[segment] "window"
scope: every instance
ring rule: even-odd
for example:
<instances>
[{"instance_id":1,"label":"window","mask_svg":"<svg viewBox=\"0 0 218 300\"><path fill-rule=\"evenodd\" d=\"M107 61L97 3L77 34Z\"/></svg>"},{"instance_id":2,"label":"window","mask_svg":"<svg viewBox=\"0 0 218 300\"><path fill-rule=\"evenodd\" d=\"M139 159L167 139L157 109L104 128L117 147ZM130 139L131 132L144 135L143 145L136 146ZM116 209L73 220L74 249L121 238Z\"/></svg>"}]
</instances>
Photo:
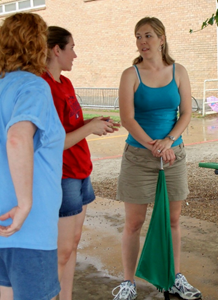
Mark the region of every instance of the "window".
<instances>
[{"instance_id":1,"label":"window","mask_svg":"<svg viewBox=\"0 0 218 300\"><path fill-rule=\"evenodd\" d=\"M4 4L0 5L0 16L5 14L28 10L38 8L43 8L47 5L45 5L45 0L25 0L21 1L17 1Z\"/></svg>"},{"instance_id":2,"label":"window","mask_svg":"<svg viewBox=\"0 0 218 300\"><path fill-rule=\"evenodd\" d=\"M16 3L9 3L11 4L6 4L5 7L5 11L6 13L11 11L15 11L16 9Z\"/></svg>"},{"instance_id":3,"label":"window","mask_svg":"<svg viewBox=\"0 0 218 300\"><path fill-rule=\"evenodd\" d=\"M28 1L29 0L25 1L18 2L18 6L19 10L23 10L29 8L30 6L30 0Z\"/></svg>"},{"instance_id":4,"label":"window","mask_svg":"<svg viewBox=\"0 0 218 300\"><path fill-rule=\"evenodd\" d=\"M33 0L33 2L34 6L38 6L45 5L45 0Z\"/></svg>"}]
</instances>

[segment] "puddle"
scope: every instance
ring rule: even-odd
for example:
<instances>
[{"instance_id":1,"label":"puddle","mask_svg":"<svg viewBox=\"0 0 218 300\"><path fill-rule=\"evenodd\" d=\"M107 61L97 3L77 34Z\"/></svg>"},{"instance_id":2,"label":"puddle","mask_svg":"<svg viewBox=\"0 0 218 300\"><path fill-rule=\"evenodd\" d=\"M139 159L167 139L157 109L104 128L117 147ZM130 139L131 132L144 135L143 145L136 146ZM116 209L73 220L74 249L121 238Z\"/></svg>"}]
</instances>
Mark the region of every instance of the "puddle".
<instances>
[{"instance_id":1,"label":"puddle","mask_svg":"<svg viewBox=\"0 0 218 300\"><path fill-rule=\"evenodd\" d=\"M112 134L108 134L107 136L101 137L94 135L89 136L87 140L89 145L92 156L92 160L96 160L100 159L120 157L122 155L124 146L125 145L125 141L127 137L127 132L125 128L121 127L119 131ZM212 141L218 141L218 117L214 115L215 116L203 118L193 118L187 128L183 134L183 140L186 146L191 145L205 143Z\"/></svg>"},{"instance_id":2,"label":"puddle","mask_svg":"<svg viewBox=\"0 0 218 300\"><path fill-rule=\"evenodd\" d=\"M218 117L214 116L215 117L203 118L193 118L190 123L189 125L183 134L183 139L185 144L187 145L195 143L207 142L208 141L218 140Z\"/></svg>"},{"instance_id":3,"label":"puddle","mask_svg":"<svg viewBox=\"0 0 218 300\"><path fill-rule=\"evenodd\" d=\"M78 251L78 262L75 287L77 292L81 294L81 288L79 285L83 277L83 285L87 284L87 291L97 282L98 284L95 288L95 295L82 298L81 299L106 300L112 299L111 294L111 290L121 282L122 278L121 243L122 235L114 225L115 221L120 227L120 223L124 224L124 213L123 204L116 201L112 201L98 197L96 201L89 205L86 218L82 237ZM217 284L218 286L218 267L218 260L216 248L218 241L217 225L212 223L182 216L181 218L182 238L181 270L192 284L200 289L203 295L203 300L213 300L218 299ZM143 280L136 278L139 296L138 299L143 300L163 299L163 295L157 292L155 288ZM141 236L141 249L143 244L149 222L149 217L144 226ZM177 297L171 296L172 300L178 299ZM102 286L104 290L104 298L102 295Z\"/></svg>"}]
</instances>

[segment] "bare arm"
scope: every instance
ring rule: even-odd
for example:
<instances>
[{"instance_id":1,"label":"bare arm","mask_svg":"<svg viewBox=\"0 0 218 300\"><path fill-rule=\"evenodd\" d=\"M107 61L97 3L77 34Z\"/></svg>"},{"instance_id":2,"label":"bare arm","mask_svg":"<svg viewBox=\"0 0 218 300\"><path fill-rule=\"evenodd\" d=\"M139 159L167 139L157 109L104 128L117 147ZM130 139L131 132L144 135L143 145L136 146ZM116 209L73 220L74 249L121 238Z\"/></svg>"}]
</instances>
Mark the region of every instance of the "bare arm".
<instances>
[{"instance_id":1,"label":"bare arm","mask_svg":"<svg viewBox=\"0 0 218 300\"><path fill-rule=\"evenodd\" d=\"M176 139L182 134L187 127L190 122L191 118L192 110L191 89L189 78L186 70L183 66L179 65L177 65L178 80L179 86L178 84L181 100L181 102L179 108L180 115L178 120L172 131L168 134L175 136Z\"/></svg>"},{"instance_id":2,"label":"bare arm","mask_svg":"<svg viewBox=\"0 0 218 300\"><path fill-rule=\"evenodd\" d=\"M132 67L123 72L120 83L119 92L119 103L121 120L123 127L125 127L130 134L142 145L150 150L154 147L147 142L152 142L152 140L145 132L142 128L134 118L134 91L135 87L137 84L137 79L134 68Z\"/></svg>"},{"instance_id":3,"label":"bare arm","mask_svg":"<svg viewBox=\"0 0 218 300\"><path fill-rule=\"evenodd\" d=\"M0 220L5 220L11 218L13 221L11 225L7 226L0 226L0 235L8 237L20 229L22 225L29 213L31 209L32 205L32 197L33 175L33 136L36 130L35 125L28 121L23 121L15 124L9 128L8 132L7 147L7 151L9 166L16 194L17 200L17 206L13 208L8 212L1 216L0 215Z\"/></svg>"},{"instance_id":4,"label":"bare arm","mask_svg":"<svg viewBox=\"0 0 218 300\"><path fill-rule=\"evenodd\" d=\"M100 136L102 135L106 135L108 131L109 132L114 132L112 125L110 122L105 121L103 117L92 118L89 122L85 122L85 125L73 131L66 134L64 149L67 149L73 146L91 134L95 134Z\"/></svg>"}]
</instances>

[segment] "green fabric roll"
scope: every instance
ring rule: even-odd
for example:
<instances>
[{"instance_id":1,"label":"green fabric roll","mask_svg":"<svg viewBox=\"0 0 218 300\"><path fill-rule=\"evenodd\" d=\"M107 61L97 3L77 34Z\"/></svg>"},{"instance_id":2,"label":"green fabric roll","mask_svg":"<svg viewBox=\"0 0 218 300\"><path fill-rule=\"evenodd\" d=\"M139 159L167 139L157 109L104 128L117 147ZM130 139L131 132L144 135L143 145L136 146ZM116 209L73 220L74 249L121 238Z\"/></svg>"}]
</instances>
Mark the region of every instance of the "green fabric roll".
<instances>
[{"instance_id":1,"label":"green fabric roll","mask_svg":"<svg viewBox=\"0 0 218 300\"><path fill-rule=\"evenodd\" d=\"M208 168L214 169L218 169L218 163L212 162L200 162L199 165L199 167Z\"/></svg>"},{"instance_id":2,"label":"green fabric roll","mask_svg":"<svg viewBox=\"0 0 218 300\"><path fill-rule=\"evenodd\" d=\"M171 232L170 219L169 202L164 171L160 169L159 173L156 191L155 204L153 210L152 216L146 238L136 271L136 276L142 278L156 286L160 291L164 290L166 291L173 286L175 279L174 258Z\"/></svg>"}]
</instances>

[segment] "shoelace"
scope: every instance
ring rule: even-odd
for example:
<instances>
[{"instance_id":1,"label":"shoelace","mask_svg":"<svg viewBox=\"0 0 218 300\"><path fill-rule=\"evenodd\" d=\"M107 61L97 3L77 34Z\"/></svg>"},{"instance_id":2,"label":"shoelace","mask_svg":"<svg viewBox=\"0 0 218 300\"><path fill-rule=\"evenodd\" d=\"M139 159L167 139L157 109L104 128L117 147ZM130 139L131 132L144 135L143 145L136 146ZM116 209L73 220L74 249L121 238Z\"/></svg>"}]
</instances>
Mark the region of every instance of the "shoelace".
<instances>
[{"instance_id":1,"label":"shoelace","mask_svg":"<svg viewBox=\"0 0 218 300\"><path fill-rule=\"evenodd\" d=\"M127 291L131 294L129 295L132 296L136 295L136 293L134 285L131 285L131 286L124 284L126 285L120 285L116 287L112 290L112 295L115 296L119 296L121 295L122 297L122 292L126 291L124 290L129 290ZM114 294L114 293L117 288L120 288L119 292L116 294ZM129 296L128 294L127 296Z\"/></svg>"},{"instance_id":2,"label":"shoelace","mask_svg":"<svg viewBox=\"0 0 218 300\"><path fill-rule=\"evenodd\" d=\"M179 279L179 284L183 286L184 287L189 290L193 288L192 285L190 285L184 275L182 275Z\"/></svg>"}]
</instances>

